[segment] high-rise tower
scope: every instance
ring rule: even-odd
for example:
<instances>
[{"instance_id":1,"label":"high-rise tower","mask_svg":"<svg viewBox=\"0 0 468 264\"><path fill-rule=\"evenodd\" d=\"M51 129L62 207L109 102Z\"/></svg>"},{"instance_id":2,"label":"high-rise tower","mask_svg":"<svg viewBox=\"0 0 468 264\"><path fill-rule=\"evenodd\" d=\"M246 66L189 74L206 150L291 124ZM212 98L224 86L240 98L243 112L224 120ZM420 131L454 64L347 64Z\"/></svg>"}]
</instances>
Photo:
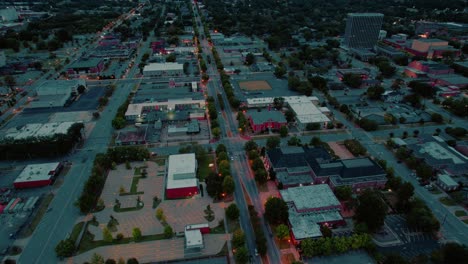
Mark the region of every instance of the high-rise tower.
<instances>
[{"instance_id":1,"label":"high-rise tower","mask_svg":"<svg viewBox=\"0 0 468 264\"><path fill-rule=\"evenodd\" d=\"M349 13L347 19L345 34L345 45L350 48L359 49L372 49L376 45L379 35L380 30L383 22L384 15L379 13Z\"/></svg>"}]
</instances>

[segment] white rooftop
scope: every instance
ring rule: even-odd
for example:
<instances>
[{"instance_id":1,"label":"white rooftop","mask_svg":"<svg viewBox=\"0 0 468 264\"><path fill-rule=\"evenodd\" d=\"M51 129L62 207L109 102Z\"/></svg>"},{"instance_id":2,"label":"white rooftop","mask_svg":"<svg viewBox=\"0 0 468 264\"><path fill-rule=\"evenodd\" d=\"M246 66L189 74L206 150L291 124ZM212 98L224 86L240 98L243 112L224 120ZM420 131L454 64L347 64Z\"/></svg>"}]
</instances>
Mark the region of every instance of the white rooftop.
<instances>
[{"instance_id":1,"label":"white rooftop","mask_svg":"<svg viewBox=\"0 0 468 264\"><path fill-rule=\"evenodd\" d=\"M186 248L199 248L203 247L203 238L200 230L198 229L194 229L192 230L185 230L185 234Z\"/></svg>"},{"instance_id":2,"label":"white rooftop","mask_svg":"<svg viewBox=\"0 0 468 264\"><path fill-rule=\"evenodd\" d=\"M56 170L56 168L60 165L59 161L54 163L50 163L36 164L27 165L19 175L14 182L16 183L19 182L25 182L36 181L47 180L51 178L52 174L49 173Z\"/></svg>"},{"instance_id":3,"label":"white rooftop","mask_svg":"<svg viewBox=\"0 0 468 264\"><path fill-rule=\"evenodd\" d=\"M81 79L76 79L72 80L48 80L43 82L36 87L36 92L37 90L38 95L52 95L63 94L70 95L70 94L74 88L75 90L78 86L82 85L86 86L85 80Z\"/></svg>"},{"instance_id":4,"label":"white rooftop","mask_svg":"<svg viewBox=\"0 0 468 264\"><path fill-rule=\"evenodd\" d=\"M338 221L343 219L338 211L330 211L307 213L298 213L293 210L295 209L289 209L289 221L291 225L291 229L293 233L295 238L299 240L309 238L314 238L323 236L320 230L320 223Z\"/></svg>"},{"instance_id":5,"label":"white rooftop","mask_svg":"<svg viewBox=\"0 0 468 264\"><path fill-rule=\"evenodd\" d=\"M188 187L198 186L198 181L196 177L196 172L197 164L194 152L187 154L169 155L168 170L167 185L167 189L172 189Z\"/></svg>"},{"instance_id":6,"label":"white rooftop","mask_svg":"<svg viewBox=\"0 0 468 264\"><path fill-rule=\"evenodd\" d=\"M290 188L284 190L280 190L280 193L284 201L288 203L293 203L295 207L298 211L334 206L339 206L340 204L338 200L330 188L327 184L320 184L316 185L302 186Z\"/></svg>"},{"instance_id":7,"label":"white rooftop","mask_svg":"<svg viewBox=\"0 0 468 264\"><path fill-rule=\"evenodd\" d=\"M449 176L450 175L445 174L441 174L439 175L438 176L439 180L445 184L445 185L450 186L456 186L460 185Z\"/></svg>"},{"instance_id":8,"label":"white rooftop","mask_svg":"<svg viewBox=\"0 0 468 264\"><path fill-rule=\"evenodd\" d=\"M145 66L143 70L144 72L151 71L159 71L178 70L183 70L183 64L178 63L174 63L170 62L172 63L151 63Z\"/></svg>"},{"instance_id":9,"label":"white rooftop","mask_svg":"<svg viewBox=\"0 0 468 264\"><path fill-rule=\"evenodd\" d=\"M167 101L163 102L149 102L133 104L129 104L129 105L125 114L125 116L133 116L140 115L144 107L149 107L162 106L166 106L171 110L175 109L175 106L181 104L198 104L203 105L205 104L205 100L194 100L190 98L182 98L180 99L171 99Z\"/></svg>"},{"instance_id":10,"label":"white rooftop","mask_svg":"<svg viewBox=\"0 0 468 264\"><path fill-rule=\"evenodd\" d=\"M11 138L16 140L23 139L30 137L51 136L58 134L67 134L68 130L75 122L55 122L53 123L37 123L27 124L19 129L14 127L7 130L5 137L7 138Z\"/></svg>"}]
</instances>

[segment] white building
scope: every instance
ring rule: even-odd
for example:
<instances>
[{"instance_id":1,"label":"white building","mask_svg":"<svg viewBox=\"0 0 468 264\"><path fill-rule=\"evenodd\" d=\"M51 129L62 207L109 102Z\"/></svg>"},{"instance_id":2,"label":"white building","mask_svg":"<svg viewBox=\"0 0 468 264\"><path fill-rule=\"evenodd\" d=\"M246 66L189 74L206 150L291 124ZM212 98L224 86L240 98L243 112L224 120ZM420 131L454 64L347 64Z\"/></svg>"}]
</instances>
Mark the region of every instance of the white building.
<instances>
[{"instance_id":1,"label":"white building","mask_svg":"<svg viewBox=\"0 0 468 264\"><path fill-rule=\"evenodd\" d=\"M437 183L443 190L447 191L451 191L456 190L459 186L459 184L455 181L449 175L445 174L439 174L437 178Z\"/></svg>"},{"instance_id":2,"label":"white building","mask_svg":"<svg viewBox=\"0 0 468 264\"><path fill-rule=\"evenodd\" d=\"M78 87L82 85L86 87L86 82L82 79L76 79L74 80L48 80L42 83L38 86L36 88L37 97L26 107L31 108L37 108L56 107L60 107L64 106L66 102L70 97L72 93L78 93Z\"/></svg>"},{"instance_id":3,"label":"white building","mask_svg":"<svg viewBox=\"0 0 468 264\"><path fill-rule=\"evenodd\" d=\"M170 199L175 199L189 197L198 194L198 180L196 177L197 167L197 163L196 158L194 153L190 153L188 154L170 155L168 164L166 186L166 197Z\"/></svg>"},{"instance_id":4,"label":"white building","mask_svg":"<svg viewBox=\"0 0 468 264\"><path fill-rule=\"evenodd\" d=\"M75 122L54 122L52 123L37 123L27 124L19 129L15 127L8 129L5 134L5 138L16 140L27 139L25 138L34 137L53 136L59 134L67 134L68 130Z\"/></svg>"},{"instance_id":5,"label":"white building","mask_svg":"<svg viewBox=\"0 0 468 264\"><path fill-rule=\"evenodd\" d=\"M18 20L18 14L15 8L9 7L8 8L2 9L0 9L0 15L1 21L5 22L9 22Z\"/></svg>"},{"instance_id":6,"label":"white building","mask_svg":"<svg viewBox=\"0 0 468 264\"><path fill-rule=\"evenodd\" d=\"M317 123L322 125L326 125L330 120L325 113L330 113L329 109L325 107L319 107L314 104L314 102L318 102L318 98L313 96L309 97L305 96L285 96L284 99L285 104L288 105L295 114L298 128L303 130L307 128L307 124L312 124ZM261 98L247 98L247 107L251 108L273 106L274 97L265 97Z\"/></svg>"},{"instance_id":7,"label":"white building","mask_svg":"<svg viewBox=\"0 0 468 264\"><path fill-rule=\"evenodd\" d=\"M149 102L134 104L129 104L125 116L126 120L134 120L138 118L143 117L145 111L151 111L156 109L159 111L163 110L164 111L174 111L179 105L182 106L190 105L194 108L199 109L203 109L206 103L205 100L196 100L189 98L183 98L181 99L175 99L173 100L169 99L168 101L160 102Z\"/></svg>"},{"instance_id":8,"label":"white building","mask_svg":"<svg viewBox=\"0 0 468 264\"><path fill-rule=\"evenodd\" d=\"M143 70L143 75L146 77L151 77L170 76L181 76L184 74L183 69L183 64L175 63L152 63L150 64L145 66Z\"/></svg>"}]
</instances>

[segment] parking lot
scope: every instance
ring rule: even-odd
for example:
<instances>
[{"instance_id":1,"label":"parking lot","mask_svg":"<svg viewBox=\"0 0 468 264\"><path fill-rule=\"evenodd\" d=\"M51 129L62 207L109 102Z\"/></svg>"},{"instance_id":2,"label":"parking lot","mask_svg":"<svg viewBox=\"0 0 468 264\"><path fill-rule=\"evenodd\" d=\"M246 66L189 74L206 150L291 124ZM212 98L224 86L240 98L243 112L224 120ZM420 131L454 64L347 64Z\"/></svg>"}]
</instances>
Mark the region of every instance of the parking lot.
<instances>
[{"instance_id":1,"label":"parking lot","mask_svg":"<svg viewBox=\"0 0 468 264\"><path fill-rule=\"evenodd\" d=\"M401 215L388 215L385 220L386 226L391 229L401 242L401 244L396 246L384 247L378 247L378 250L384 253L397 252L404 257L411 258L420 254L429 254L435 249L439 248L439 244L437 240L430 234L421 232L422 231L407 226L405 218Z\"/></svg>"}]
</instances>

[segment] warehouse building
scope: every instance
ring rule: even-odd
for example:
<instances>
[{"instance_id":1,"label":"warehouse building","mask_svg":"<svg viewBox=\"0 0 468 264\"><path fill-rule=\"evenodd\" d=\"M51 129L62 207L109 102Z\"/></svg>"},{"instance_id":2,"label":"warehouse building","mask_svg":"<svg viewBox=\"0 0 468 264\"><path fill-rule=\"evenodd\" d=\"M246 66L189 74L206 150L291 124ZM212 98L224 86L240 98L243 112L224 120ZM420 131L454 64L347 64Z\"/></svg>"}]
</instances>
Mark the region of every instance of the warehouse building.
<instances>
[{"instance_id":1,"label":"warehouse building","mask_svg":"<svg viewBox=\"0 0 468 264\"><path fill-rule=\"evenodd\" d=\"M59 161L54 163L34 164L26 166L14 182L14 186L16 189L31 188L46 186L52 184L56 177L60 172L63 166Z\"/></svg>"},{"instance_id":2,"label":"warehouse building","mask_svg":"<svg viewBox=\"0 0 468 264\"><path fill-rule=\"evenodd\" d=\"M143 75L146 77L152 77L171 76L183 76L184 73L183 68L183 64L175 63L152 63L150 64L145 66L143 70Z\"/></svg>"},{"instance_id":3,"label":"warehouse building","mask_svg":"<svg viewBox=\"0 0 468 264\"><path fill-rule=\"evenodd\" d=\"M175 199L189 197L196 195L199 192L198 187L198 180L196 177L197 167L197 163L194 152L188 154L170 155L168 164L167 175L166 196L170 199Z\"/></svg>"}]
</instances>

